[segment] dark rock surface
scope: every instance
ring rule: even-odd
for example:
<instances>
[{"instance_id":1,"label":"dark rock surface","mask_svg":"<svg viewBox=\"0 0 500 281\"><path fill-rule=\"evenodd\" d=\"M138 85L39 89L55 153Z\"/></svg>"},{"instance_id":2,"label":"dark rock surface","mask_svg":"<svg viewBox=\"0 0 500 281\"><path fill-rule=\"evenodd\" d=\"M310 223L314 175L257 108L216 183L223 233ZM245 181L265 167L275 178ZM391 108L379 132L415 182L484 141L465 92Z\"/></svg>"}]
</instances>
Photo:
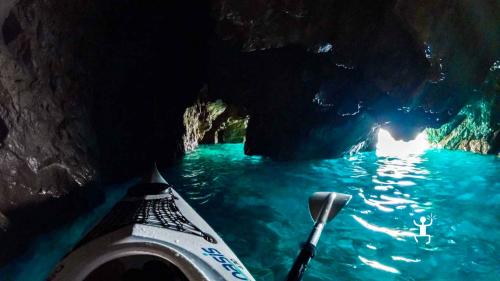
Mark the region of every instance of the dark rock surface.
<instances>
[{"instance_id":1,"label":"dark rock surface","mask_svg":"<svg viewBox=\"0 0 500 281\"><path fill-rule=\"evenodd\" d=\"M95 137L92 131L88 114L89 106L88 90L86 84L87 75L79 66L77 55L81 44L82 34L78 28L81 18L72 16L87 8L87 4L82 1L70 7L55 3L40 1L21 1L10 10L1 29L4 42L0 47L0 182L2 195L0 199L0 212L6 213L24 204L36 202L45 198L62 196L75 187L84 185L95 177L95 159L96 154ZM60 8L66 8L66 14L60 15Z\"/></svg>"},{"instance_id":2,"label":"dark rock surface","mask_svg":"<svg viewBox=\"0 0 500 281\"><path fill-rule=\"evenodd\" d=\"M237 0L214 1L213 9L218 37L212 56L213 72L209 85L210 90L229 101L232 96L249 109L250 117L246 147L247 153L266 155L276 158L309 158L338 156L370 134L372 128L379 125L386 126L397 139L409 140L425 128L436 128L448 122L466 105L483 98L477 91L485 79L489 68L500 56L500 18L496 16L500 10L498 1L361 1L268 1L253 3Z\"/></svg>"},{"instance_id":3,"label":"dark rock surface","mask_svg":"<svg viewBox=\"0 0 500 281\"><path fill-rule=\"evenodd\" d=\"M1 36L3 40L0 44L0 195L0 226L0 265L9 257L19 254L36 232L48 230L72 218L87 205L80 189L95 178L97 149L88 111L90 104L87 73L82 69L80 60L83 44L83 32L80 27L82 19L81 11L91 9L87 1L75 1L71 6L55 1L11 1L12 6L2 6Z\"/></svg>"},{"instance_id":4,"label":"dark rock surface","mask_svg":"<svg viewBox=\"0 0 500 281\"><path fill-rule=\"evenodd\" d=\"M22 249L35 234L51 229L70 220L99 202L99 189L90 189L92 183L124 180L141 174L155 160L161 165L171 163L183 155L183 132L182 115L186 107L194 102L203 83L207 35L210 29L208 6L192 2L139 1L131 0L88 1L38 0L0 2L0 30L2 41L0 45L0 195L0 266L13 255L22 254Z\"/></svg>"}]
</instances>

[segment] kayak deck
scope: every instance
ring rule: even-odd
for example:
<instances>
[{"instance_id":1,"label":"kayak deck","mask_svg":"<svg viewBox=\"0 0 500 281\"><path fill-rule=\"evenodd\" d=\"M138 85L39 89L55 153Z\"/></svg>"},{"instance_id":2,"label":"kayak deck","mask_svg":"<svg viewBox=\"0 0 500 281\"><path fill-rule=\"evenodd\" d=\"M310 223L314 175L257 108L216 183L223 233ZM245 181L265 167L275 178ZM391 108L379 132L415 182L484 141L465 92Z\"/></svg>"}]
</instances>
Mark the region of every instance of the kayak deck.
<instances>
[{"instance_id":1,"label":"kayak deck","mask_svg":"<svg viewBox=\"0 0 500 281\"><path fill-rule=\"evenodd\" d=\"M131 189L126 197L114 207L111 211L75 248L58 266L49 280L85 280L92 281L91 277L104 267L117 267L126 270L120 274L138 274L146 268L151 268L155 263L158 270L162 264L164 269L169 268L170 272L178 272L178 280L255 280L231 250L217 234L172 187L166 183L147 183L139 184ZM115 275L120 271L114 269Z\"/></svg>"}]
</instances>

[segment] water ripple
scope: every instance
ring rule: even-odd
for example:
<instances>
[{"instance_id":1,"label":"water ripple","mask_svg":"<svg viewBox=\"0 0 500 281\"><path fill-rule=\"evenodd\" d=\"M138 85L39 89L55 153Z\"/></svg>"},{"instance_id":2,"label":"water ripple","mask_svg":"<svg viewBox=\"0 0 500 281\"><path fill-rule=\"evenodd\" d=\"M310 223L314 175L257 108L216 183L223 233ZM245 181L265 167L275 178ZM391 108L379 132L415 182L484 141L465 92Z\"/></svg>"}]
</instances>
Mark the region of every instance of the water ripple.
<instances>
[{"instance_id":1,"label":"water ripple","mask_svg":"<svg viewBox=\"0 0 500 281\"><path fill-rule=\"evenodd\" d=\"M373 268L396 274L400 274L400 271L395 268L382 264L377 261L367 259L361 256L358 256L359 259L365 264Z\"/></svg>"},{"instance_id":2,"label":"water ripple","mask_svg":"<svg viewBox=\"0 0 500 281\"><path fill-rule=\"evenodd\" d=\"M383 227L382 227L372 224L369 223L363 219L355 215L351 216L360 224L367 229L372 231L384 233L398 240L405 241L400 237L413 237L414 233L413 232L405 231Z\"/></svg>"}]
</instances>

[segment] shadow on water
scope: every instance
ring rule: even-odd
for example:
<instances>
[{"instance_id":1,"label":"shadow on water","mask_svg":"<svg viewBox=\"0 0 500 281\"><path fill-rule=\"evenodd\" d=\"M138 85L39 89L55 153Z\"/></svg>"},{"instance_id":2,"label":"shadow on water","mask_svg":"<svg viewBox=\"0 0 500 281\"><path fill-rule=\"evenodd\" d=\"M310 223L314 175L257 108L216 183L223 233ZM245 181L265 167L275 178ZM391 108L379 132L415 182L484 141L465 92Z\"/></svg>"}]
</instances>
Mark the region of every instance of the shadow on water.
<instances>
[{"instance_id":1,"label":"shadow on water","mask_svg":"<svg viewBox=\"0 0 500 281\"><path fill-rule=\"evenodd\" d=\"M82 214L88 212L98 205L104 202L104 192L92 183L91 185L76 189L59 198L50 198L41 202L30 203L20 207L6 214L10 222L7 231L0 232L0 249L0 265L4 265L8 261L24 253L32 240L36 235L50 231L61 226L69 223Z\"/></svg>"},{"instance_id":2,"label":"shadow on water","mask_svg":"<svg viewBox=\"0 0 500 281\"><path fill-rule=\"evenodd\" d=\"M93 184L74 190L61 198L52 198L36 204L28 204L7 214L10 221L9 230L0 233L0 280L44 280L52 270L55 265L92 227L97 222L105 215L114 204L124 196L126 191L136 180L133 180L127 183L105 186Z\"/></svg>"}]
</instances>

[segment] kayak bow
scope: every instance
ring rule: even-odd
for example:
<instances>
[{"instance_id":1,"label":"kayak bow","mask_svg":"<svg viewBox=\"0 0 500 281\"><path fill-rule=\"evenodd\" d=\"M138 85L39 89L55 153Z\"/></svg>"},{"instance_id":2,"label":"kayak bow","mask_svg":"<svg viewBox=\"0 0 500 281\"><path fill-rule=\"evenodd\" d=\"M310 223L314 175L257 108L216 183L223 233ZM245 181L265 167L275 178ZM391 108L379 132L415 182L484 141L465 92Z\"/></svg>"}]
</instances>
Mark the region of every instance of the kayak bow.
<instances>
[{"instance_id":1,"label":"kayak bow","mask_svg":"<svg viewBox=\"0 0 500 281\"><path fill-rule=\"evenodd\" d=\"M71 253L59 263L49 280L59 281L130 280L189 280L198 281L221 280L254 280L246 268L221 238L192 208L159 173L155 166L147 180L132 187L125 198L117 204L105 218L84 237Z\"/></svg>"}]
</instances>

